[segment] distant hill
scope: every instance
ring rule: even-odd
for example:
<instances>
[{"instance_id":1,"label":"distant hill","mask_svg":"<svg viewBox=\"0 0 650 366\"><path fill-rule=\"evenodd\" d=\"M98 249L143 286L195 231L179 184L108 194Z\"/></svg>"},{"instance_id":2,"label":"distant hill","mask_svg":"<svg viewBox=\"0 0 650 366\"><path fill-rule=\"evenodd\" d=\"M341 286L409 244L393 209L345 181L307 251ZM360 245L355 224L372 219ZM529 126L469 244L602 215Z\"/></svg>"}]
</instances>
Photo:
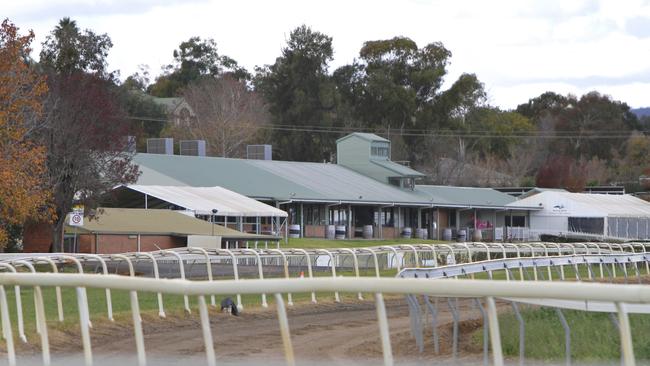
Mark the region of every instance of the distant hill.
<instances>
[{"instance_id":1,"label":"distant hill","mask_svg":"<svg viewBox=\"0 0 650 366\"><path fill-rule=\"evenodd\" d=\"M650 116L650 107L645 107L643 108L631 109L631 112L637 115L637 117Z\"/></svg>"}]
</instances>

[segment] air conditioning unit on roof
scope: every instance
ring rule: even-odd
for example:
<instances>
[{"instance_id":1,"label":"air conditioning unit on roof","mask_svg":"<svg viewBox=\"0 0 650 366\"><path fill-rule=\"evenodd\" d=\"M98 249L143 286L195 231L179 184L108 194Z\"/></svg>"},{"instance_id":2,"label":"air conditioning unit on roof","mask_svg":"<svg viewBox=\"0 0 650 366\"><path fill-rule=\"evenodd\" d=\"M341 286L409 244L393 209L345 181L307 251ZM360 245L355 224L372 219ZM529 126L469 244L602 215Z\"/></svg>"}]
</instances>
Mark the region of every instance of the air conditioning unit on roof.
<instances>
[{"instance_id":1,"label":"air conditioning unit on roof","mask_svg":"<svg viewBox=\"0 0 650 366\"><path fill-rule=\"evenodd\" d=\"M197 156L206 156L206 144L205 140L181 140L179 144L180 146L180 155Z\"/></svg>"},{"instance_id":2,"label":"air conditioning unit on roof","mask_svg":"<svg viewBox=\"0 0 650 366\"><path fill-rule=\"evenodd\" d=\"M173 155L173 138L148 138L147 141L147 153L154 154L162 154Z\"/></svg>"},{"instance_id":3,"label":"air conditioning unit on roof","mask_svg":"<svg viewBox=\"0 0 650 366\"><path fill-rule=\"evenodd\" d=\"M247 159L260 160L272 160L272 145L265 144L263 145L247 145Z\"/></svg>"}]
</instances>

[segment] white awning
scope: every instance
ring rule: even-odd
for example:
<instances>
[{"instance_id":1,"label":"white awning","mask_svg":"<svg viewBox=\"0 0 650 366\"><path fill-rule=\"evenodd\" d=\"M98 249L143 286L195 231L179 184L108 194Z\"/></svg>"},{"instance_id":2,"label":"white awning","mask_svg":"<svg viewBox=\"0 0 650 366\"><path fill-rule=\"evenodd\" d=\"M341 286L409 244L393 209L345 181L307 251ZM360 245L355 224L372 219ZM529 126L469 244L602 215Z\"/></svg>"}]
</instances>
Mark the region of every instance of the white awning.
<instances>
[{"instance_id":1,"label":"white awning","mask_svg":"<svg viewBox=\"0 0 650 366\"><path fill-rule=\"evenodd\" d=\"M212 209L218 209L217 216L244 217L287 217L287 212L219 186L209 187L169 186L127 185L122 187L168 202L194 212L200 215L212 215Z\"/></svg>"}]
</instances>

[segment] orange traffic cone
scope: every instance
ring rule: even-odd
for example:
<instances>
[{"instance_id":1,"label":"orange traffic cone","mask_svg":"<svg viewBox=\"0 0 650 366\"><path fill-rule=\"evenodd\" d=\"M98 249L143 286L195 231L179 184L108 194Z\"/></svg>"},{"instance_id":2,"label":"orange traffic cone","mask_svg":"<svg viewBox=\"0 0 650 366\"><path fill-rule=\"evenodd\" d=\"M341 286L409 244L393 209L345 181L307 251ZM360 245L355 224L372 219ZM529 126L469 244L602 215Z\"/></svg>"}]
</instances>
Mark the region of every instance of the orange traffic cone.
<instances>
[{"instance_id":1,"label":"orange traffic cone","mask_svg":"<svg viewBox=\"0 0 650 366\"><path fill-rule=\"evenodd\" d=\"M304 278L304 271L301 271L300 274L300 276L299 276L301 279Z\"/></svg>"}]
</instances>

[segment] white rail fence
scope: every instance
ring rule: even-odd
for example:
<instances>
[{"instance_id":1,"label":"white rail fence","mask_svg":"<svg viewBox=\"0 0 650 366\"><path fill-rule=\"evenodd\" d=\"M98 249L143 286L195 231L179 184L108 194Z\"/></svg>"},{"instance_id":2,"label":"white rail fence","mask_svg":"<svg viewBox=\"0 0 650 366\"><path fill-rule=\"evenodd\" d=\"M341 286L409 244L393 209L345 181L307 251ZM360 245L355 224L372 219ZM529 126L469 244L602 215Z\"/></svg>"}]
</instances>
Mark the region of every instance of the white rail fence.
<instances>
[{"instance_id":1,"label":"white rail fence","mask_svg":"<svg viewBox=\"0 0 650 366\"><path fill-rule=\"evenodd\" d=\"M575 277L571 278L580 281L615 281L617 267L625 282L635 281L641 284L643 275L650 276L650 253L629 253L598 254L588 254L564 256L505 258L431 268L406 268L398 274L398 278L450 279L471 278L476 274L486 273L491 280L494 272L504 272L506 281L534 281L526 283L534 285L540 281L566 281L564 267L571 268ZM565 364L571 365L571 328L562 313L562 309L607 313L619 313L619 305L614 302L592 301L587 299L579 300L562 300L546 298L502 298L510 303L519 325L519 365L525 364L525 321L519 310L518 303L555 308L565 334ZM437 317L439 305L437 298L433 303L426 294L421 298L426 310L423 312L418 298L414 295L407 295L412 331L421 353L423 349L423 325L430 315L431 321L435 354L439 353L439 341ZM457 314L459 310L457 302L447 299L447 305L453 316L452 353L455 360L458 355L458 334L459 320ZM488 365L487 320L481 302L475 301L484 319L484 342L483 347L484 365ZM626 304L625 311L629 313L650 314L650 305L645 303ZM621 324L620 317L615 326L621 328ZM626 365L634 360L622 359Z\"/></svg>"},{"instance_id":2,"label":"white rail fence","mask_svg":"<svg viewBox=\"0 0 650 366\"><path fill-rule=\"evenodd\" d=\"M103 288L105 293L107 315L112 321L111 289L129 289L133 319L140 319L137 291L157 292L159 315L165 317L163 294L176 294L184 296L184 309L189 312L189 296L197 296L202 323L207 317L207 302L204 296L209 296L211 305L216 305L214 296L237 293L237 305L242 307L241 294L260 294L263 307L267 306L266 295L271 293L276 298L281 326L286 319L282 294L286 294L288 306L292 304L291 292L311 292L311 302L316 302L316 291L331 291L335 293L335 300L340 301L339 292L357 293L359 298L366 292L437 296L452 296L433 291L423 292L391 291L387 289L358 287L355 291L337 285L351 280L364 281L369 279L360 276L361 258L366 259L373 277L380 277L382 269L411 267L400 272L400 277L459 278L472 276L485 271L490 279L498 271L504 272L506 280L515 279L518 271L520 280L563 280L565 267L571 267L578 278L586 271L585 279L600 279L617 277L617 270L627 278L629 270L639 279L642 271L650 275L645 243L612 244L608 243L579 243L567 244L545 243L502 244L488 243L464 243L458 244L385 246L369 248L346 248L326 250L283 249L259 250L250 249L209 251L193 248L145 253L130 253L109 255L73 254L44 254L0 257L0 285L14 285L18 337L25 342L20 286L34 286L36 326L41 338L44 365L50 363L45 316L41 287L50 286L55 288L58 320L63 322L62 296L61 287L76 287L76 292L86 364L92 363L89 328L90 324L86 287ZM595 298L586 297L577 299L545 297L541 291L537 297L478 293L462 295L472 297L504 297L512 301L551 305L560 308L577 308L576 302L599 301ZM593 304L621 314L620 307L624 313L646 308L645 301L629 302L613 295L602 304ZM303 283L319 285L294 291L295 281L289 278L290 258L304 258L297 266L307 266L308 275ZM11 328L9 323L6 293L3 286L0 290L0 309L10 365L16 362L9 351L13 337L8 338ZM391 364L390 349L386 350L387 323L380 295L375 295L386 364ZM251 260L257 270L257 280L243 280L239 277L238 264ZM326 270L332 273L330 278L316 278L313 272L317 256L325 256L329 258ZM205 266L206 281L190 281L186 279L188 265ZM144 363L144 347L140 323L136 321L134 329L139 362ZM212 273L214 263L232 266L232 279L220 279ZM286 289L275 291L261 284L255 292L243 285L252 282L286 284ZM159 265L176 267L178 280L161 279ZM152 278L142 278L136 274L137 263L151 263ZM117 263L124 263L129 273L125 276L110 275L109 269ZM264 267L279 268L283 280L264 278ZM100 275L85 275L83 269L93 265L98 267ZM343 278L337 276L337 269L353 269L352 276ZM166 286L172 282L189 290L167 290ZM190 291L195 285L208 286L198 288L211 289L200 294ZM203 335L207 343L211 335L203 322ZM76 274L58 274L72 265ZM125 284L141 284L142 279L151 287L131 287ZM292 350L286 348L288 364L293 362ZM382 257L393 264L386 267L379 265ZM210 352L206 347L208 364L212 364ZM79 286L79 279L92 281ZM34 278L43 279L43 283L35 282ZM533 268L533 274L528 273L527 268ZM616 305L617 301L630 305ZM616 285L617 291L624 285Z\"/></svg>"},{"instance_id":3,"label":"white rail fence","mask_svg":"<svg viewBox=\"0 0 650 366\"><path fill-rule=\"evenodd\" d=\"M479 298L484 300L493 360L494 365L503 365L503 358L495 298L511 298L523 300L547 299L571 301L590 301L614 304L618 317L622 352L624 365L634 365L634 357L627 309L633 305L650 303L650 287L642 285L617 285L597 283L542 282L459 280L443 280L404 278L343 278L291 279L202 281L191 281L180 279L159 279L109 275L38 273L0 273L0 307L3 337L7 345L7 357L10 365L16 365L16 357L7 301L5 286L33 286L39 295L41 287L71 287L79 289L94 288L129 291L131 295L131 308L137 354L138 365L146 365L146 351L137 296L137 292L152 292L197 297L207 364L216 365L216 358L208 315L206 296L229 294L235 292L246 294L273 293L277 303L277 310L285 357L287 365L294 365L295 361L288 322L282 294L287 292L302 293L324 291L335 291L351 293L364 292L375 293L379 337L380 335L385 365L393 365L393 359L383 293L454 298L460 297ZM44 365L51 365L48 335L42 296L36 295L42 350L42 361ZM85 365L92 365L93 357L87 312L81 311L79 316ZM79 306L87 308L82 292L78 291Z\"/></svg>"},{"instance_id":4,"label":"white rail fence","mask_svg":"<svg viewBox=\"0 0 650 366\"><path fill-rule=\"evenodd\" d=\"M392 245L362 248L304 249L227 249L207 250L199 248L181 248L174 250L103 255L62 253L0 254L0 271L37 271L36 265L41 265L39 271L51 271L55 273L71 268L80 274L94 266L93 271L107 276L112 268L117 273L124 264L127 276L148 275L156 279L164 277L162 269L167 269L168 277L189 278L193 268L205 268L198 278L210 281L220 281L219 277L238 279L244 279L240 270L241 266L255 268L245 276L260 279L268 278L270 268L274 269L276 276L291 278L290 269L299 270L307 269L306 278L315 278L316 269L326 270L334 278L341 274L341 270L352 271L352 276L361 277L361 268L371 269L370 275L380 278L382 269L394 269L398 271L407 266L416 268L475 262L482 259L509 258L531 258L566 255L621 253L645 253L647 243L516 243L474 243ZM113 320L110 288L105 293L108 319ZM219 275L213 274L215 264L231 267L230 272ZM62 299L60 289L56 289L59 318L63 322ZM158 295L159 316L165 318L165 313L162 293ZM21 303L20 287L15 287L16 303ZM236 294L237 307L243 309L241 294ZM266 294L262 293L260 298L262 307L267 307ZM318 266L319 257L328 259L324 266ZM23 328L22 314L18 313L18 327ZM311 292L311 302L317 303L316 292ZM288 306L293 304L292 295L287 293ZM187 296L184 300L186 312L190 311ZM145 264L148 272L136 273ZM210 296L210 304L216 305L215 296ZM340 301L339 292L334 292L335 301ZM615 277L617 268L611 267ZM650 273L650 268L646 262L646 270ZM600 277L604 276L600 265ZM363 298L360 292L357 297Z\"/></svg>"}]
</instances>

